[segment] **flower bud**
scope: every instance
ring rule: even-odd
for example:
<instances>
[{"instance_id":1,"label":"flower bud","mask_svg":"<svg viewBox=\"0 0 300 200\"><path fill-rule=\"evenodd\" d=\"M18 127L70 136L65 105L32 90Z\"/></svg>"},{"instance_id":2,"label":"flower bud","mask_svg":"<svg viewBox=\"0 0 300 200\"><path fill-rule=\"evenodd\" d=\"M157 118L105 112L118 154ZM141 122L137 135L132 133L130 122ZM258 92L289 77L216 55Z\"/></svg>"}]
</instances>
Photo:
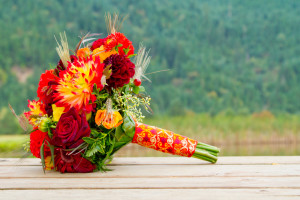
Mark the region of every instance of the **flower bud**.
<instances>
[{"instance_id":1,"label":"flower bud","mask_svg":"<svg viewBox=\"0 0 300 200\"><path fill-rule=\"evenodd\" d=\"M51 125L51 121L52 123L51 119L47 118L43 118L40 123L38 129L39 127L39 130L43 132L47 132Z\"/></svg>"},{"instance_id":2,"label":"flower bud","mask_svg":"<svg viewBox=\"0 0 300 200\"><path fill-rule=\"evenodd\" d=\"M134 85L136 86L140 86L141 84L141 80L139 79L134 79Z\"/></svg>"}]
</instances>

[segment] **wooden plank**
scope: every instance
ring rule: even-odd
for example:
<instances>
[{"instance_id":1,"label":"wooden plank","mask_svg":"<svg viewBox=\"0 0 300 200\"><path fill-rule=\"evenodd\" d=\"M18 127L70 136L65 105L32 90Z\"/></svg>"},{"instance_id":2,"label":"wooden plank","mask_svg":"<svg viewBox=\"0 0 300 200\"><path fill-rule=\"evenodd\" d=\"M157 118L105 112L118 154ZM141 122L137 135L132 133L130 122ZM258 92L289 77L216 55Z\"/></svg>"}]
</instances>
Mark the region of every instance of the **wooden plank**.
<instances>
[{"instance_id":1,"label":"wooden plank","mask_svg":"<svg viewBox=\"0 0 300 200\"><path fill-rule=\"evenodd\" d=\"M37 179L35 178L5 179L0 179L0 189L13 189L17 190L22 189L177 189L194 189L215 188L213 189L236 188L246 189L253 188L279 188L300 189L300 177L223 177L171 177L163 178L159 177L159 178L95 178L92 179L88 178L41 178Z\"/></svg>"},{"instance_id":2,"label":"wooden plank","mask_svg":"<svg viewBox=\"0 0 300 200\"><path fill-rule=\"evenodd\" d=\"M170 165L197 165L210 164L206 162L198 159L193 158L177 157L120 157L116 157L110 165ZM300 156L242 156L238 157L220 157L216 165L264 165L285 164L300 164ZM24 166L41 165L40 159L32 158L26 158L22 159L14 158L0 158L0 166L13 166L17 165Z\"/></svg>"},{"instance_id":3,"label":"wooden plank","mask_svg":"<svg viewBox=\"0 0 300 200\"><path fill-rule=\"evenodd\" d=\"M116 189L94 190L67 190L64 189L60 190L8 190L0 191L0 199L10 200L21 199L28 199L33 200L48 199L63 200L67 199L78 200L87 199L91 200L108 199L115 199L130 200L134 199L143 200L163 199L182 200L210 199L217 200L241 200L239 199L247 200L264 200L268 199L275 200L298 200L300 196L300 190L290 189L219 189L163 189L165 190L155 189L140 190L138 189Z\"/></svg>"},{"instance_id":4,"label":"wooden plank","mask_svg":"<svg viewBox=\"0 0 300 200\"><path fill-rule=\"evenodd\" d=\"M300 166L291 164L289 165L183 165L185 166L179 165L126 165L110 166L109 168L113 170L106 173L96 172L97 173L69 174L67 173L63 174L53 171L47 171L45 175L40 166L0 166L0 178L13 178L24 177L33 178L37 177L41 178L50 177L63 177L65 178L70 177L95 178L99 177L103 178L124 177L122 178L135 177L213 177L211 176L220 177L262 177L295 176L300 177Z\"/></svg>"}]
</instances>

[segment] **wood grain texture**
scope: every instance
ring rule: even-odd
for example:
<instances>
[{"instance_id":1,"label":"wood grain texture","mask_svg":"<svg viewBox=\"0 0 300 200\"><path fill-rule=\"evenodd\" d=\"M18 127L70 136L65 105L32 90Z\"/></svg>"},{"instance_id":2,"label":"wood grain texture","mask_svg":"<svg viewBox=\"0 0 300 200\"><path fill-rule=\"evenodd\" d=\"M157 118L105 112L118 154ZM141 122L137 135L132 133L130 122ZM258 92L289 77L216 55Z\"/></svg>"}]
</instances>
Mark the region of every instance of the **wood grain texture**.
<instances>
[{"instance_id":1,"label":"wood grain texture","mask_svg":"<svg viewBox=\"0 0 300 200\"><path fill-rule=\"evenodd\" d=\"M138 158L115 158L109 167L114 170L104 173L99 172L83 174L63 174L53 171L48 171L44 175L39 159L12 159L0 158L0 199L41 199L41 195L47 199L102 199L106 198L127 199L156 199L161 198L174 200L179 199L212 199L217 200L234 199L253 200L264 199L281 200L300 199L300 156L293 156L291 157L221 157L218 163L214 165L196 159L172 157L164 158L154 158L148 157Z\"/></svg>"},{"instance_id":2,"label":"wood grain texture","mask_svg":"<svg viewBox=\"0 0 300 200\"><path fill-rule=\"evenodd\" d=\"M71 174L69 173L63 174L53 171L48 171L44 174L41 166L0 166L0 178L7 178L11 177L18 178L44 178L51 177L56 178L63 177L97 178L113 178L144 177L275 177L287 177L294 176L300 177L300 165L291 164L289 165L283 165L277 164L275 165L120 165L110 166L111 171L104 173L99 172L93 173L87 173Z\"/></svg>"},{"instance_id":3,"label":"wood grain texture","mask_svg":"<svg viewBox=\"0 0 300 200\"><path fill-rule=\"evenodd\" d=\"M300 184L299 177L284 177L286 178L278 177L200 177L202 178L194 177L166 177L164 178L91 178L46 178L38 179L34 178L18 179L13 179L9 178L5 179L0 179L0 188L3 189L58 189L56 188L63 189L192 189L215 188L224 189L237 188L235 189L264 188L279 188L300 189Z\"/></svg>"},{"instance_id":4,"label":"wood grain texture","mask_svg":"<svg viewBox=\"0 0 300 200\"><path fill-rule=\"evenodd\" d=\"M157 189L109 189L93 190L89 189L73 190L67 190L63 189L61 190L0 190L0 199L10 200L23 199L37 200L46 199L64 200L68 199L77 200L87 199L89 200L110 199L133 200L133 199L140 200L154 200L158 199L175 200L197 200L201 199L208 200L269 200L299 200L300 194L300 190L290 189L163 189L165 190Z\"/></svg>"},{"instance_id":5,"label":"wood grain texture","mask_svg":"<svg viewBox=\"0 0 300 200\"><path fill-rule=\"evenodd\" d=\"M206 165L213 165L198 159L193 158L177 157L167 157L169 158L161 157L115 157L110 165L150 165L148 164L155 165L199 165L197 164ZM220 157L218 161L215 165L261 165L284 164L300 164L300 156L238 156L234 157ZM23 166L30 165L41 165L40 159L32 158L26 158L22 159L14 158L0 158L0 166L10 166L10 165L14 166L19 165Z\"/></svg>"}]
</instances>

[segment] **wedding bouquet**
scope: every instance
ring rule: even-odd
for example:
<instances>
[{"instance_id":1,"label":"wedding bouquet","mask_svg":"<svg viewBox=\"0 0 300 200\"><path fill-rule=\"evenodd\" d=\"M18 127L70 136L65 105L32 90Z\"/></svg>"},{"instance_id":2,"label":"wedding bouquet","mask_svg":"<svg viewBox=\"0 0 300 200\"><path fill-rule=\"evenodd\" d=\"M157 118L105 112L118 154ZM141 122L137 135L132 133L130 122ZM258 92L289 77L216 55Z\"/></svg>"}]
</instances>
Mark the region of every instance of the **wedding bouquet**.
<instances>
[{"instance_id":1,"label":"wedding bouquet","mask_svg":"<svg viewBox=\"0 0 300 200\"><path fill-rule=\"evenodd\" d=\"M29 111L24 113L34 130L30 134L30 150L35 157L41 158L43 169L49 170L53 169L62 172L87 172L107 170L106 165L117 151L130 142L160 151L177 155L202 159L213 163L217 161L219 149L214 147L174 133L173 132L141 123L144 117L141 111L142 106L147 112L150 108L150 97L146 95L144 87L140 85L143 80L148 80L145 73L150 61L149 53L142 44L136 53L131 41L123 33L119 33L120 23L116 15L112 18L106 15L109 36L100 39L98 34L88 34L82 37L74 51L70 51L65 33L60 35L60 41L56 49L60 59L55 69L47 70L41 76L37 91L38 100L28 101Z\"/></svg>"}]
</instances>

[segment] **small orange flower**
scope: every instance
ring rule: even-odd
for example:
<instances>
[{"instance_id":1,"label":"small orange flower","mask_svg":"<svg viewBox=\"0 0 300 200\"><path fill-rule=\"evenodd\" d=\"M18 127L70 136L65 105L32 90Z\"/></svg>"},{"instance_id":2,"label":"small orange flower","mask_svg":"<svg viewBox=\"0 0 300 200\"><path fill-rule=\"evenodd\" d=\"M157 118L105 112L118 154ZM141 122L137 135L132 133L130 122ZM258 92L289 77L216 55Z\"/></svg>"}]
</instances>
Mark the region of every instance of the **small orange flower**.
<instances>
[{"instance_id":1,"label":"small orange flower","mask_svg":"<svg viewBox=\"0 0 300 200\"><path fill-rule=\"evenodd\" d=\"M50 170L54 168L54 167L51 156L47 156L45 159L45 170Z\"/></svg>"},{"instance_id":2,"label":"small orange flower","mask_svg":"<svg viewBox=\"0 0 300 200\"><path fill-rule=\"evenodd\" d=\"M105 51L103 44L102 46L92 51L94 52L92 53L94 60L96 56L99 56L100 58L101 63L103 63L104 60L110 56L114 54L118 54L118 52L114 49L110 51Z\"/></svg>"},{"instance_id":3,"label":"small orange flower","mask_svg":"<svg viewBox=\"0 0 300 200\"><path fill-rule=\"evenodd\" d=\"M86 47L84 48L78 49L77 53L77 57L81 58L85 58L91 55L90 49Z\"/></svg>"},{"instance_id":4,"label":"small orange flower","mask_svg":"<svg viewBox=\"0 0 300 200\"><path fill-rule=\"evenodd\" d=\"M107 129L112 129L114 126L115 128L117 127L123 123L123 119L121 115L118 111L113 111L113 113L107 113L107 110L98 110L95 117L95 121L98 126L102 125Z\"/></svg>"}]
</instances>

